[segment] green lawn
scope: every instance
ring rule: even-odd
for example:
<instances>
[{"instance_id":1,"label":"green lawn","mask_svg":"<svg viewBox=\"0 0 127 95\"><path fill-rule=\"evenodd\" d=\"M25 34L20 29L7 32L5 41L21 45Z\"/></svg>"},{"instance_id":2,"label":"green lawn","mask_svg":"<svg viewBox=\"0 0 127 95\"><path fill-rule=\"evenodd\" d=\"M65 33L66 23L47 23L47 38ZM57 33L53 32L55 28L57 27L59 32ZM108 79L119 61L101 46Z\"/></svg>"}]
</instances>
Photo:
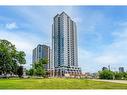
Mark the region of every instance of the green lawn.
<instances>
[{"instance_id":1,"label":"green lawn","mask_svg":"<svg viewBox=\"0 0 127 95\"><path fill-rule=\"evenodd\" d=\"M0 89L127 89L127 84L114 83L106 82L98 81L83 79L65 79L56 78L52 79L0 79Z\"/></svg>"}]
</instances>

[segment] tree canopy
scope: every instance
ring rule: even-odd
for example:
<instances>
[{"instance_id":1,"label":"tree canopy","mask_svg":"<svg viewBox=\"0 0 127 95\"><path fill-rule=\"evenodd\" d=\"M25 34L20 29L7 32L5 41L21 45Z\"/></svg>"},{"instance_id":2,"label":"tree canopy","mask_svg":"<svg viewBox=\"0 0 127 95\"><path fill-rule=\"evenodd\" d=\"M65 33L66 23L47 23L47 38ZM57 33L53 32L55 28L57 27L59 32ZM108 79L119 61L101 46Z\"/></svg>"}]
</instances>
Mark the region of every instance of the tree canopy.
<instances>
[{"instance_id":1,"label":"tree canopy","mask_svg":"<svg viewBox=\"0 0 127 95\"><path fill-rule=\"evenodd\" d=\"M25 56L26 56L24 52L22 51L17 51L15 45L14 45L10 42L6 40L1 40L0 38L0 70L1 74L5 74L3 75L10 74L17 74L17 71L20 65L25 64L26 64Z\"/></svg>"},{"instance_id":2,"label":"tree canopy","mask_svg":"<svg viewBox=\"0 0 127 95\"><path fill-rule=\"evenodd\" d=\"M30 76L34 76L32 75L36 76L40 76L45 77L47 73L46 70L46 66L48 62L47 58L43 58L33 64L32 68L31 68L28 73Z\"/></svg>"},{"instance_id":3,"label":"tree canopy","mask_svg":"<svg viewBox=\"0 0 127 95\"><path fill-rule=\"evenodd\" d=\"M127 79L127 72L120 72L114 71L114 72L110 70L101 70L103 71L99 71L99 78L102 79L117 79L115 80Z\"/></svg>"},{"instance_id":4,"label":"tree canopy","mask_svg":"<svg viewBox=\"0 0 127 95\"><path fill-rule=\"evenodd\" d=\"M99 71L99 78L102 79L113 79L114 77L114 72L113 72L109 70L102 70L104 71Z\"/></svg>"}]
</instances>

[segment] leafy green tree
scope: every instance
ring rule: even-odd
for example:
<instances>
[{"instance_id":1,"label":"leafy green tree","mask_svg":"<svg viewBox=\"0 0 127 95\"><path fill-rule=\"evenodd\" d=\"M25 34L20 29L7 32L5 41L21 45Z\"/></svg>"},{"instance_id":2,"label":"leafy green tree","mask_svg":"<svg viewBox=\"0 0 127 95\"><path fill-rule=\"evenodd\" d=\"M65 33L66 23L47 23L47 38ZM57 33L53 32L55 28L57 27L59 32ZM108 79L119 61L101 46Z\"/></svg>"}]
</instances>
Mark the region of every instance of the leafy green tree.
<instances>
[{"instance_id":1,"label":"leafy green tree","mask_svg":"<svg viewBox=\"0 0 127 95\"><path fill-rule=\"evenodd\" d=\"M14 75L17 75L18 74L18 70L19 66L16 62L14 62L12 67L12 71Z\"/></svg>"},{"instance_id":2,"label":"leafy green tree","mask_svg":"<svg viewBox=\"0 0 127 95\"><path fill-rule=\"evenodd\" d=\"M1 54L0 59L0 68L3 74L5 75L9 73L10 74L12 70L13 63L12 63L14 59L12 58L15 54L16 49L14 45L12 45L9 41L5 40L0 40L0 56Z\"/></svg>"},{"instance_id":3,"label":"leafy green tree","mask_svg":"<svg viewBox=\"0 0 127 95\"><path fill-rule=\"evenodd\" d=\"M104 71L99 71L99 78L102 79L113 79L114 75L114 72L113 72L109 70L102 70Z\"/></svg>"},{"instance_id":4,"label":"leafy green tree","mask_svg":"<svg viewBox=\"0 0 127 95\"><path fill-rule=\"evenodd\" d=\"M16 58L19 65L20 65L18 69L18 73L17 73L19 77L22 77L23 75L23 66L21 65L26 64L25 56L26 56L24 52L22 51L17 51L16 54Z\"/></svg>"},{"instance_id":5,"label":"leafy green tree","mask_svg":"<svg viewBox=\"0 0 127 95\"><path fill-rule=\"evenodd\" d=\"M123 78L124 76L125 75L121 72L115 72L114 75L115 75L115 79L119 80Z\"/></svg>"},{"instance_id":6,"label":"leafy green tree","mask_svg":"<svg viewBox=\"0 0 127 95\"><path fill-rule=\"evenodd\" d=\"M35 75L35 69L31 68L28 72L28 75L32 76Z\"/></svg>"},{"instance_id":7,"label":"leafy green tree","mask_svg":"<svg viewBox=\"0 0 127 95\"><path fill-rule=\"evenodd\" d=\"M42 58L44 59L40 59L37 63L36 61L33 65L33 68L31 69L34 69L34 75L38 76L42 76L45 77L47 73L46 72L45 68L47 63L48 63L48 60L46 58Z\"/></svg>"},{"instance_id":8,"label":"leafy green tree","mask_svg":"<svg viewBox=\"0 0 127 95\"><path fill-rule=\"evenodd\" d=\"M22 51L17 51L16 58L18 62L20 65L25 64L26 64L25 56L26 56L24 52Z\"/></svg>"},{"instance_id":9,"label":"leafy green tree","mask_svg":"<svg viewBox=\"0 0 127 95\"><path fill-rule=\"evenodd\" d=\"M127 79L127 72L123 72L123 78L126 79Z\"/></svg>"},{"instance_id":10,"label":"leafy green tree","mask_svg":"<svg viewBox=\"0 0 127 95\"><path fill-rule=\"evenodd\" d=\"M18 69L20 64L25 64L26 63L25 58L25 53L22 51L17 51L15 45L14 45L10 42L6 40L0 40L0 70L2 75L3 73L6 77L7 74L17 74L17 69Z\"/></svg>"},{"instance_id":11,"label":"leafy green tree","mask_svg":"<svg viewBox=\"0 0 127 95\"><path fill-rule=\"evenodd\" d=\"M18 76L21 78L23 75L23 66L19 66L18 70L17 71Z\"/></svg>"},{"instance_id":12,"label":"leafy green tree","mask_svg":"<svg viewBox=\"0 0 127 95\"><path fill-rule=\"evenodd\" d=\"M26 68L26 75L30 75L29 72L28 68L27 70Z\"/></svg>"},{"instance_id":13,"label":"leafy green tree","mask_svg":"<svg viewBox=\"0 0 127 95\"><path fill-rule=\"evenodd\" d=\"M43 76L44 74L44 69L40 66L39 65L36 69L35 75L36 74L38 76Z\"/></svg>"}]
</instances>

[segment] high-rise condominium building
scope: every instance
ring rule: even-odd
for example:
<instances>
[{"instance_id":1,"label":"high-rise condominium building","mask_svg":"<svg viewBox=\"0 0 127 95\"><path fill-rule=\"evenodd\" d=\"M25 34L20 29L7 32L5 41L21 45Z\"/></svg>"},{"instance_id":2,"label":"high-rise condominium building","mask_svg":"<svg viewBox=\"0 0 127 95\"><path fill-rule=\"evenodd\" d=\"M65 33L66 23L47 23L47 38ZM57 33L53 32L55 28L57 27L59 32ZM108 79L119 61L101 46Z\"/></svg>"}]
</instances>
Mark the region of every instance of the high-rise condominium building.
<instances>
[{"instance_id":1,"label":"high-rise condominium building","mask_svg":"<svg viewBox=\"0 0 127 95\"><path fill-rule=\"evenodd\" d=\"M102 70L103 71L104 70L108 70L108 68L107 67L103 67Z\"/></svg>"},{"instance_id":2,"label":"high-rise condominium building","mask_svg":"<svg viewBox=\"0 0 127 95\"><path fill-rule=\"evenodd\" d=\"M77 51L78 53L77 48L77 32L76 23L72 20L71 19L65 12L60 13L62 14L58 14L54 17L54 21L52 27L52 47L53 51L52 49L53 57L53 62L55 70L55 76L64 76L68 74L71 75L76 75L81 73L81 69L78 66L78 56Z\"/></svg>"},{"instance_id":3,"label":"high-rise condominium building","mask_svg":"<svg viewBox=\"0 0 127 95\"><path fill-rule=\"evenodd\" d=\"M119 67L119 72L124 72L124 67Z\"/></svg>"},{"instance_id":4,"label":"high-rise condominium building","mask_svg":"<svg viewBox=\"0 0 127 95\"><path fill-rule=\"evenodd\" d=\"M37 45L37 47L33 49L32 63L34 64L35 63L41 59L44 58L48 59L48 64L45 65L45 69L48 70L50 69L50 47L46 45L39 45L41 44Z\"/></svg>"}]
</instances>

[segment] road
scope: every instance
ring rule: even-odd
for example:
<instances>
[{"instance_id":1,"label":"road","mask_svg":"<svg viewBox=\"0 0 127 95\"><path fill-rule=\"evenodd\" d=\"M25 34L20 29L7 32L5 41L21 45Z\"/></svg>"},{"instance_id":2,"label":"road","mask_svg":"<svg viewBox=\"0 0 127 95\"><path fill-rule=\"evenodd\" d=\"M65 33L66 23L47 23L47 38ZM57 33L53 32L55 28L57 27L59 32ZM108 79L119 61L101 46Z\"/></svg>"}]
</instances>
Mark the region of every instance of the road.
<instances>
[{"instance_id":1,"label":"road","mask_svg":"<svg viewBox=\"0 0 127 95\"><path fill-rule=\"evenodd\" d=\"M93 79L91 80L99 81L112 82L116 83L120 83L127 84L127 80L107 80L97 79Z\"/></svg>"}]
</instances>

